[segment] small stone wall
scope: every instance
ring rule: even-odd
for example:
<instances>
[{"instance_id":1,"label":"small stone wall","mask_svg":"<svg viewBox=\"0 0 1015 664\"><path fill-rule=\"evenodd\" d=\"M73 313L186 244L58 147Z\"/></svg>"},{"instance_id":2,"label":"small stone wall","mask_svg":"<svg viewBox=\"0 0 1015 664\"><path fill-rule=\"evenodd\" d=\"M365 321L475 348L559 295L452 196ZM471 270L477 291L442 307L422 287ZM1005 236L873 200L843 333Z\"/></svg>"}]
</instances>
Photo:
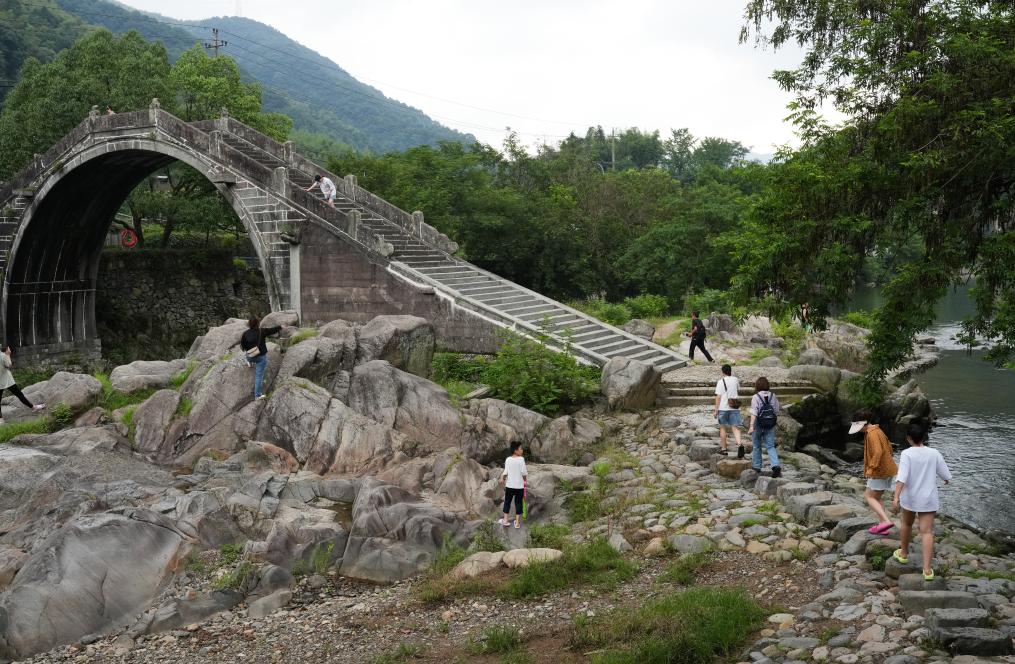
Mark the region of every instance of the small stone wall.
<instances>
[{"instance_id":1,"label":"small stone wall","mask_svg":"<svg viewBox=\"0 0 1015 664\"><path fill-rule=\"evenodd\" d=\"M97 281L96 318L104 357L119 363L142 359L170 359L184 355L194 338L229 317L246 317L254 313L264 314L270 311L265 283L260 268L234 258L234 249L168 249L170 250L108 251L102 253Z\"/></svg>"}]
</instances>

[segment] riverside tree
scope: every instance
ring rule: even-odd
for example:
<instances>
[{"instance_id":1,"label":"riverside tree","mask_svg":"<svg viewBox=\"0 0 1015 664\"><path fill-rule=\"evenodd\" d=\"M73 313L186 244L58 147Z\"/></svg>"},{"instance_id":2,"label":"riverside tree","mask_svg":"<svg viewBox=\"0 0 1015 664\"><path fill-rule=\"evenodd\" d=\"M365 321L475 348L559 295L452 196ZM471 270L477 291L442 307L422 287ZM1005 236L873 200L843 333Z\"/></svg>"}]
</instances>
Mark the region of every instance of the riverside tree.
<instances>
[{"instance_id":1,"label":"riverside tree","mask_svg":"<svg viewBox=\"0 0 1015 664\"><path fill-rule=\"evenodd\" d=\"M750 0L741 39L776 48L795 43L807 50L799 68L774 73L779 84L796 95L791 110L805 144L797 153L783 153L769 172L766 191L733 241L740 268L733 282L743 298L775 292L795 303L807 301L824 309L847 299L868 255L900 255L883 290L884 302L875 315L866 385L872 392L886 373L909 355L913 336L933 323L934 305L950 287L972 274L977 313L967 322L968 329L994 342L988 357L1001 363L1015 352L1015 237L1011 216L1015 161L1015 9L1010 2L971 0L887 0L875 3L846 0ZM828 99L847 119L840 127L822 122L819 105Z\"/></svg>"}]
</instances>

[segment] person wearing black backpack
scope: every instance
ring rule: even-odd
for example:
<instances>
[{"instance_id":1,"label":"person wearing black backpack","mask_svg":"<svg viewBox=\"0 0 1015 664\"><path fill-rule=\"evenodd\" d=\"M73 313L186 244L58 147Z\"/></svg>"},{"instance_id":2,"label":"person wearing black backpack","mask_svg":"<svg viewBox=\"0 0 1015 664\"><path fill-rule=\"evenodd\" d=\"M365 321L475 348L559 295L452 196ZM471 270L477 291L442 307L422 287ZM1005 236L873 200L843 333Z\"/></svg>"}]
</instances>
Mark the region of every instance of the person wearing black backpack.
<instances>
[{"instance_id":1,"label":"person wearing black backpack","mask_svg":"<svg viewBox=\"0 0 1015 664\"><path fill-rule=\"evenodd\" d=\"M709 363L714 363L713 359L704 346L704 341L706 337L706 330L704 325L699 316L699 310L692 311L691 330L687 333L691 338L689 349L689 358L693 361L694 357L695 347L699 348Z\"/></svg>"},{"instance_id":2,"label":"person wearing black backpack","mask_svg":"<svg viewBox=\"0 0 1015 664\"><path fill-rule=\"evenodd\" d=\"M752 436L752 465L755 471L761 472L763 465L761 448L763 442L772 468L772 477L777 478L781 476L781 468L775 444L775 431L779 412L781 407L778 399L774 393L770 391L770 385L767 377L759 377L755 384L755 393L752 398L751 405L749 410L750 422L747 434Z\"/></svg>"}]
</instances>

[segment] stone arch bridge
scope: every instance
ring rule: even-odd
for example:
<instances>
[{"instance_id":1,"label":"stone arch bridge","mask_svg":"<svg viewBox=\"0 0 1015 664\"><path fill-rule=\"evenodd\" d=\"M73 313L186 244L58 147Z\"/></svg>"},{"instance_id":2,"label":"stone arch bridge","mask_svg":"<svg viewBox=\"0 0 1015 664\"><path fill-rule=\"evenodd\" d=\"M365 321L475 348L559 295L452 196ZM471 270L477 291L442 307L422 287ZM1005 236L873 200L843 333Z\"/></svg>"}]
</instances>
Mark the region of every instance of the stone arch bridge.
<instances>
[{"instance_id":1,"label":"stone arch bridge","mask_svg":"<svg viewBox=\"0 0 1015 664\"><path fill-rule=\"evenodd\" d=\"M273 309L296 309L307 323L342 318L361 322L380 314L415 314L433 321L442 347L465 352L488 352L496 346L496 330L506 327L559 347L568 342L582 360L599 366L615 355L639 358L665 371L685 364L679 355L499 277L454 256L457 245L424 221L423 214L403 211L358 186L354 177L338 178L296 153L291 142L279 143L228 116L189 124L160 109L156 99L148 110L110 115L92 114L43 155L39 155L8 183L0 183L0 272L3 278L0 321L5 342L18 350L22 365L98 356L100 349L95 317L95 294L100 252L111 221L131 190L152 172L177 160L188 164L209 179L240 218L255 248ZM330 176L340 189L335 209L304 190L317 172Z\"/></svg>"}]
</instances>

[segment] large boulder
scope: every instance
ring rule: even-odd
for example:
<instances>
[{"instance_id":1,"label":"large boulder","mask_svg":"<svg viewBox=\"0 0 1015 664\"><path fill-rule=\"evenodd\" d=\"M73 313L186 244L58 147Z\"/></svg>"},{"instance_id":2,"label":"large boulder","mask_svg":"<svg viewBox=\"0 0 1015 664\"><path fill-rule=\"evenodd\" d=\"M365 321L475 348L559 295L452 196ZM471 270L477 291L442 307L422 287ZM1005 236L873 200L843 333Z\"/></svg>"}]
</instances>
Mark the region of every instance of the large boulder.
<instances>
[{"instance_id":1,"label":"large boulder","mask_svg":"<svg viewBox=\"0 0 1015 664\"><path fill-rule=\"evenodd\" d=\"M276 380L280 383L294 377L306 379L332 390L337 385L343 385L347 390L348 384L348 371L354 366L356 349L355 339L350 343L346 340L338 340L320 335L300 342L290 347L283 357ZM343 380L339 378L339 372L347 372Z\"/></svg>"},{"instance_id":2,"label":"large boulder","mask_svg":"<svg viewBox=\"0 0 1015 664\"><path fill-rule=\"evenodd\" d=\"M49 380L38 382L23 389L24 394L34 404L44 403L51 407L61 403L66 404L74 412L84 411L96 404L102 391L102 384L92 376L61 371L56 373ZM32 413L13 397L7 396L2 401L5 417L16 420L30 415Z\"/></svg>"},{"instance_id":3,"label":"large boulder","mask_svg":"<svg viewBox=\"0 0 1015 664\"><path fill-rule=\"evenodd\" d=\"M561 416L551 421L541 429L539 436L532 442L530 450L533 460L546 463L563 464L577 464L584 453L601 439L603 434L602 427L594 421L586 418L567 416Z\"/></svg>"},{"instance_id":4,"label":"large boulder","mask_svg":"<svg viewBox=\"0 0 1015 664\"><path fill-rule=\"evenodd\" d=\"M356 475L379 472L388 466L396 459L402 458L401 450L405 444L405 435L358 413L337 399L332 399L329 403L311 448L305 459L304 469L322 475Z\"/></svg>"},{"instance_id":5,"label":"large boulder","mask_svg":"<svg viewBox=\"0 0 1015 664\"><path fill-rule=\"evenodd\" d=\"M247 321L240 319L228 319L223 325L211 328L203 335L196 338L186 358L200 362L220 359L239 343L240 338L248 326Z\"/></svg>"},{"instance_id":6,"label":"large boulder","mask_svg":"<svg viewBox=\"0 0 1015 664\"><path fill-rule=\"evenodd\" d=\"M110 375L110 381L113 387L121 392L131 393L149 389L167 388L173 377L185 370L187 366L187 360L179 359L170 361L154 361L140 360L114 368Z\"/></svg>"},{"instance_id":7,"label":"large boulder","mask_svg":"<svg viewBox=\"0 0 1015 664\"><path fill-rule=\"evenodd\" d=\"M103 633L130 624L138 613L148 607L177 568L189 549L189 539L169 521L152 512L141 510L128 510L121 514L105 513L80 517L59 530L24 565L0 601L0 658L19 659L90 634Z\"/></svg>"},{"instance_id":8,"label":"large boulder","mask_svg":"<svg viewBox=\"0 0 1015 664\"><path fill-rule=\"evenodd\" d=\"M651 340L655 334L655 327L647 321L635 318L624 324L621 329L636 336L649 340Z\"/></svg>"},{"instance_id":9,"label":"large boulder","mask_svg":"<svg viewBox=\"0 0 1015 664\"><path fill-rule=\"evenodd\" d=\"M378 359L387 361L393 366L418 376L427 377L430 373L435 345L435 334L433 326L423 318L405 315L382 315L375 318L359 329L358 337L357 362L363 363Z\"/></svg>"},{"instance_id":10,"label":"large boulder","mask_svg":"<svg viewBox=\"0 0 1015 664\"><path fill-rule=\"evenodd\" d=\"M788 372L789 379L796 380L808 381L812 383L823 392L831 394L835 394L841 378L841 370L835 367L814 365L798 365L790 368Z\"/></svg>"},{"instance_id":11,"label":"large boulder","mask_svg":"<svg viewBox=\"0 0 1015 664\"><path fill-rule=\"evenodd\" d=\"M462 442L467 421L463 415L451 402L445 389L424 378L399 370L384 360L374 360L354 367L347 404L356 412L405 434L410 443L414 443L419 453L434 452L457 446Z\"/></svg>"},{"instance_id":12,"label":"large boulder","mask_svg":"<svg viewBox=\"0 0 1015 664\"><path fill-rule=\"evenodd\" d=\"M258 439L272 441L277 445L293 453L300 462L305 462L316 446L318 435L332 399L330 395L324 388L304 380L292 379L283 384L272 394L262 416L258 430Z\"/></svg>"},{"instance_id":13,"label":"large boulder","mask_svg":"<svg viewBox=\"0 0 1015 664\"><path fill-rule=\"evenodd\" d=\"M905 445L906 428L914 420L929 419L932 415L932 407L926 396L916 382L911 380L906 383L893 392L881 405L882 419L882 425L895 445Z\"/></svg>"},{"instance_id":14,"label":"large boulder","mask_svg":"<svg viewBox=\"0 0 1015 664\"><path fill-rule=\"evenodd\" d=\"M835 361L822 349L816 347L814 348L809 348L803 351L798 358L795 365L813 365L833 367L837 366Z\"/></svg>"},{"instance_id":15,"label":"large boulder","mask_svg":"<svg viewBox=\"0 0 1015 664\"><path fill-rule=\"evenodd\" d=\"M261 327L267 328L272 327L291 327L298 326L300 321L298 312L294 310L282 310L268 313L260 322Z\"/></svg>"},{"instance_id":16,"label":"large boulder","mask_svg":"<svg viewBox=\"0 0 1015 664\"><path fill-rule=\"evenodd\" d=\"M481 515L488 511L489 504L482 494L481 488L488 478L489 470L474 460L447 450L442 455L450 458L447 463L441 463L440 476L435 478L435 493L446 500L453 509Z\"/></svg>"},{"instance_id":17,"label":"large boulder","mask_svg":"<svg viewBox=\"0 0 1015 664\"><path fill-rule=\"evenodd\" d=\"M654 405L661 380L661 374L657 368L644 362L624 357L615 357L608 361L602 370L601 393L607 397L610 408L636 410L651 408Z\"/></svg>"},{"instance_id":18,"label":"large boulder","mask_svg":"<svg viewBox=\"0 0 1015 664\"><path fill-rule=\"evenodd\" d=\"M171 424L179 408L181 396L176 390L164 389L157 392L135 409L132 419L135 447L141 453L154 456L161 461L168 461L172 456L172 449L165 449Z\"/></svg>"},{"instance_id":19,"label":"large boulder","mask_svg":"<svg viewBox=\"0 0 1015 664\"><path fill-rule=\"evenodd\" d=\"M462 545L471 533L462 522L452 514L421 501L414 495L399 488L371 480L363 480L353 507L353 522L340 570L343 576L381 582L391 582L417 573L431 564L437 552L447 539Z\"/></svg>"},{"instance_id":20,"label":"large boulder","mask_svg":"<svg viewBox=\"0 0 1015 664\"><path fill-rule=\"evenodd\" d=\"M497 399L478 399L470 402L467 408L469 429L462 443L462 451L468 456L484 464L501 460L509 454L510 445L515 442L521 442L524 447L531 449L538 445L538 436L550 421L547 417L518 405Z\"/></svg>"}]
</instances>

